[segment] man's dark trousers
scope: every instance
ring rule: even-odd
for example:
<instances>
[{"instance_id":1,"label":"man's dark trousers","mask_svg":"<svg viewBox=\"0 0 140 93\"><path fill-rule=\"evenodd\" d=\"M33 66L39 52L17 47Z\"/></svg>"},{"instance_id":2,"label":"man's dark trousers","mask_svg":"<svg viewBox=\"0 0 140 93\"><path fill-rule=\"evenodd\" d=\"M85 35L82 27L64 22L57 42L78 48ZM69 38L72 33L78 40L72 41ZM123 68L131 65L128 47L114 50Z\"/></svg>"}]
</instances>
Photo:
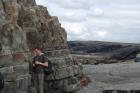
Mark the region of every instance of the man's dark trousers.
<instances>
[{"instance_id":1,"label":"man's dark trousers","mask_svg":"<svg viewBox=\"0 0 140 93\"><path fill-rule=\"evenodd\" d=\"M44 85L44 73L34 73L33 76L33 82L36 89L37 93L43 93Z\"/></svg>"}]
</instances>

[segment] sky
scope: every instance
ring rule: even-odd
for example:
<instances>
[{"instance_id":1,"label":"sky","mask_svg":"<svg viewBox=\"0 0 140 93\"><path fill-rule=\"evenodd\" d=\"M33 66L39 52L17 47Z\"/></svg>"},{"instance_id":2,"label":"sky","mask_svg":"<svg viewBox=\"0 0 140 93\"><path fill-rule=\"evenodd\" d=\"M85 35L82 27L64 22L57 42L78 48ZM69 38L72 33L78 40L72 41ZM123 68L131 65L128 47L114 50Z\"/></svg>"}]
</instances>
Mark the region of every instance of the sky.
<instances>
[{"instance_id":1,"label":"sky","mask_svg":"<svg viewBox=\"0 0 140 93\"><path fill-rule=\"evenodd\" d=\"M67 37L68 41L80 40L85 41L89 41L87 40L94 41L106 41L117 42L136 43L140 43L140 0L36 0L37 4L40 5L46 6L49 12L52 16L56 16L58 17L61 24L65 29L67 33Z\"/></svg>"}]
</instances>

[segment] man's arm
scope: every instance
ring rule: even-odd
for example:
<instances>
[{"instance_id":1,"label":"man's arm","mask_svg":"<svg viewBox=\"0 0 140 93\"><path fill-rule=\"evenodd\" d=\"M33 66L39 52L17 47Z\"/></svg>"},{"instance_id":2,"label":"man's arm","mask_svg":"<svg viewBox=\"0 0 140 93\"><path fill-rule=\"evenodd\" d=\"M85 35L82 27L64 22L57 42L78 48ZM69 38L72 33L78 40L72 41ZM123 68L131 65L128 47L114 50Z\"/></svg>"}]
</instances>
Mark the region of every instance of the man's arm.
<instances>
[{"instance_id":1,"label":"man's arm","mask_svg":"<svg viewBox=\"0 0 140 93\"><path fill-rule=\"evenodd\" d=\"M37 61L35 63L36 65L40 65L46 67L48 67L48 61L44 62L44 63Z\"/></svg>"}]
</instances>

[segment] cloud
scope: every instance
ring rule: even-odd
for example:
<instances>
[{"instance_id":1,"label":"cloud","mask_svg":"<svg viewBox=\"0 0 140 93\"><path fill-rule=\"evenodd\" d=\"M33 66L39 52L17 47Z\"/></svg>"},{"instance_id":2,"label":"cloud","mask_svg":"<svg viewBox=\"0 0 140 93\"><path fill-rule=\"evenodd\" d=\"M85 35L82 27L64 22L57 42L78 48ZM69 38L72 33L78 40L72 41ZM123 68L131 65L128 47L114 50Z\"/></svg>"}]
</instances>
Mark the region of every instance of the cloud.
<instances>
[{"instance_id":1,"label":"cloud","mask_svg":"<svg viewBox=\"0 0 140 93\"><path fill-rule=\"evenodd\" d=\"M58 16L59 19L62 25L66 30L68 34L68 40L99 40L108 41L123 42L140 43L140 0L87 0L89 1L85 0L36 0L37 2L37 4L41 4L42 5L47 6L48 9L51 15Z\"/></svg>"},{"instance_id":2,"label":"cloud","mask_svg":"<svg viewBox=\"0 0 140 93\"><path fill-rule=\"evenodd\" d=\"M69 10L64 10L63 13L59 14L60 18L60 20L68 22L78 22L85 21L87 16L87 11L78 9L79 10L71 9L67 9Z\"/></svg>"},{"instance_id":3,"label":"cloud","mask_svg":"<svg viewBox=\"0 0 140 93\"><path fill-rule=\"evenodd\" d=\"M88 9L91 8L87 5L91 2L90 1L88 2L85 0L49 0L49 3L55 3L59 5L61 7L69 9Z\"/></svg>"}]
</instances>

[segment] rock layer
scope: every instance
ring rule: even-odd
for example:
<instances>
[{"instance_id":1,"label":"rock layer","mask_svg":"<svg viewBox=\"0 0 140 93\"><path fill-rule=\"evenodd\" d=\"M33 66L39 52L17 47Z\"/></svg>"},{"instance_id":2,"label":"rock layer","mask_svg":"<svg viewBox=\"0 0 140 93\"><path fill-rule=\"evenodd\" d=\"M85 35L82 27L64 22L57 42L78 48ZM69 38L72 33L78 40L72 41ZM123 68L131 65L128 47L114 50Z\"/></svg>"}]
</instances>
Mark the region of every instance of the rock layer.
<instances>
[{"instance_id":1,"label":"rock layer","mask_svg":"<svg viewBox=\"0 0 140 93\"><path fill-rule=\"evenodd\" d=\"M53 16L53 17L49 14L46 7L41 6L37 6L35 0L0 0L0 72L2 72L4 76L5 80L5 85L4 89L1 93L32 93L33 89L33 88L29 87L31 86L31 76L29 66L29 64L32 60L33 55L32 53L32 49L36 47L41 47L44 53L46 53L53 65L53 73L45 78L45 87L44 91L48 93L60 93L64 92L65 93L77 90L79 87L79 82L77 77L81 71L80 66L76 63L74 63L72 56L71 56L67 46L67 42L66 38L67 36L64 28L62 28L60 22L59 24L58 18Z\"/></svg>"}]
</instances>

